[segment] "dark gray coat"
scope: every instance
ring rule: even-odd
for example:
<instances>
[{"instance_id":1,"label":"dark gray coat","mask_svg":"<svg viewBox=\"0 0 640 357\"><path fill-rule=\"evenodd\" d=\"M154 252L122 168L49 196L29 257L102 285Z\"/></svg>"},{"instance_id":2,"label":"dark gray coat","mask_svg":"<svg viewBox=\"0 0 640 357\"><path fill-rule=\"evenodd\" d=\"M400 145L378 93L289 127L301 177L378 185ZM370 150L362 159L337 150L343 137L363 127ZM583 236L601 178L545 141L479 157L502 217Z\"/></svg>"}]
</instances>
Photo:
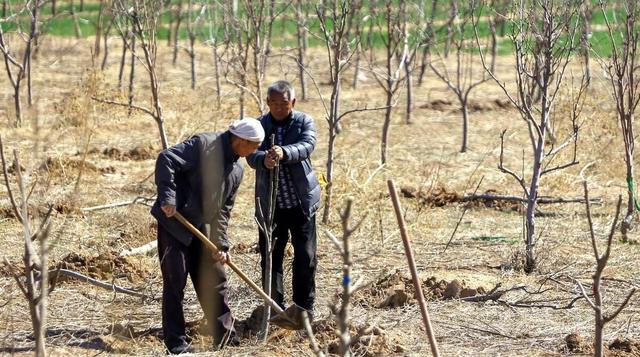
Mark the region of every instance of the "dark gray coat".
<instances>
[{"instance_id":1,"label":"dark gray coat","mask_svg":"<svg viewBox=\"0 0 640 357\"><path fill-rule=\"evenodd\" d=\"M222 133L205 133L197 135L160 153L156 161L155 180L157 187L158 197L150 212L166 230L174 237L185 245L190 245L193 235L179 222L173 218L167 218L160 207L168 204L175 205L180 213L196 227L202 230L217 247L227 252L229 246L226 231L237 191L243 175L243 167L237 162L238 156L232 153L229 132Z\"/></svg>"},{"instance_id":2,"label":"dark gray coat","mask_svg":"<svg viewBox=\"0 0 640 357\"><path fill-rule=\"evenodd\" d=\"M319 206L321 190L318 180L312 166L310 158L316 144L316 129L312 118L304 112L293 111L286 125L283 145L284 157L280 162L281 165L288 165L298 199L306 217L310 217L314 215ZM260 200L263 213L263 217L267 217L270 176L270 170L266 169L263 163L266 152L270 147L270 140L265 139L259 148L257 152L247 157L247 161L252 168L256 169L256 175L255 196ZM275 131L270 112L257 119L262 123L265 133L265 138L269 138ZM256 216L259 217L258 208L256 204Z\"/></svg>"}]
</instances>

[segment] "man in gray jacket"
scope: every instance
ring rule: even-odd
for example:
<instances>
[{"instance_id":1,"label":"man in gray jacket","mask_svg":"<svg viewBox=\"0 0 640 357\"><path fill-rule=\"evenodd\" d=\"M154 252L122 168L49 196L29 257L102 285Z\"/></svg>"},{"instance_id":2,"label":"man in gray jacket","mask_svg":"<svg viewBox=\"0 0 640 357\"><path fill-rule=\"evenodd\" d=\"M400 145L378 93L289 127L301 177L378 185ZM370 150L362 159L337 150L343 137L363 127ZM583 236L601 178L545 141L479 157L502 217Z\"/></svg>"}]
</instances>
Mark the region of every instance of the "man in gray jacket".
<instances>
[{"instance_id":1,"label":"man in gray jacket","mask_svg":"<svg viewBox=\"0 0 640 357\"><path fill-rule=\"evenodd\" d=\"M234 320L227 302L228 298L226 275L223 266L229 259L228 253L227 227L237 190L243 175L243 166L237 162L239 157L245 157L256 150L264 138L264 130L256 119L242 119L233 123L227 131L220 133L205 133L197 135L160 153L156 162L155 179L159 195L150 213L158 220L158 249L163 280L162 311L163 336L165 345L170 353L177 354L192 351L185 329L184 315L182 306L187 275L191 278L215 345L219 344L223 338L234 334L233 324ZM178 221L172 218L177 210L211 240L221 251L214 255Z\"/></svg>"},{"instance_id":2,"label":"man in gray jacket","mask_svg":"<svg viewBox=\"0 0 640 357\"><path fill-rule=\"evenodd\" d=\"M316 143L316 129L312 118L304 113L293 110L296 103L294 87L287 81L277 81L267 88L267 104L270 111L259 118L267 137L275 134L275 144L272 148L266 139L259 148L257 152L247 157L248 164L256 170L256 180L255 195L263 212L259 212L256 205L256 217L268 217L270 172L279 163L278 187L274 218L272 274L271 289L272 298L284 308L283 265L285 249L290 233L294 254L292 271L293 301L301 307L307 310L312 318L315 298L316 246L316 226L315 215L320 199L320 187L310 159ZM265 277L266 240L262 231L259 235L263 284Z\"/></svg>"}]
</instances>

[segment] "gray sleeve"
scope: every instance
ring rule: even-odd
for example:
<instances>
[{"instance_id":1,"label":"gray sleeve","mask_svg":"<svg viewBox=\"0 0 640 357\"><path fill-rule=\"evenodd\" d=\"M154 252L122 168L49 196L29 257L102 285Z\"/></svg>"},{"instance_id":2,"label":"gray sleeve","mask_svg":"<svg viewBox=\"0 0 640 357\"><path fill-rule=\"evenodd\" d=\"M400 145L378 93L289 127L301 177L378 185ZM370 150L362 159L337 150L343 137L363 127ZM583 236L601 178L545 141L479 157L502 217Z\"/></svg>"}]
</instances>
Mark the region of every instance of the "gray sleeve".
<instances>
[{"instance_id":1,"label":"gray sleeve","mask_svg":"<svg viewBox=\"0 0 640 357\"><path fill-rule=\"evenodd\" d=\"M238 164L234 164L233 172L229 176L229 182L227 182L224 194L225 200L219 212L217 224L217 242L214 242L218 248L225 252L229 251L230 245L227 235L227 229L228 227L232 209L234 205L237 194L243 175L244 170L242 166Z\"/></svg>"}]
</instances>

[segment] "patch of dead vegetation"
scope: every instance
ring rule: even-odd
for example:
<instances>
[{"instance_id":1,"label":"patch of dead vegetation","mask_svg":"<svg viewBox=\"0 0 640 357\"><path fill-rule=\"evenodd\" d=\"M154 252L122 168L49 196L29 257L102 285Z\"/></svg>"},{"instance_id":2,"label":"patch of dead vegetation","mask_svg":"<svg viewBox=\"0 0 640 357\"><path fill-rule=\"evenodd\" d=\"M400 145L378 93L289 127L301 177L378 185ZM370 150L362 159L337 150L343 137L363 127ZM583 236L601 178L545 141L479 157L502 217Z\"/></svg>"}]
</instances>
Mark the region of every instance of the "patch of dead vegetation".
<instances>
[{"instance_id":1,"label":"patch of dead vegetation","mask_svg":"<svg viewBox=\"0 0 640 357\"><path fill-rule=\"evenodd\" d=\"M112 252L107 252L94 257L86 257L75 253L71 253L66 256L59 262L50 267L50 270L61 269L65 269L72 270L96 279L106 281L111 281L117 278L125 278L132 283L139 283L145 280L148 274L145 272L140 264L135 263L134 259L130 257L121 257ZM73 279L64 275L59 275L52 272L51 279L57 279L57 283L73 280Z\"/></svg>"},{"instance_id":2,"label":"patch of dead vegetation","mask_svg":"<svg viewBox=\"0 0 640 357\"><path fill-rule=\"evenodd\" d=\"M63 157L54 158L49 156L39 167L39 171L46 172L51 175L61 175L65 176L68 174L76 174L81 171L83 172L100 173L115 173L115 168L111 166L103 167L99 167L92 163L86 160L82 160Z\"/></svg>"},{"instance_id":3,"label":"patch of dead vegetation","mask_svg":"<svg viewBox=\"0 0 640 357\"><path fill-rule=\"evenodd\" d=\"M607 353L608 356L640 356L640 341L624 338L619 337L612 341L608 346L610 353Z\"/></svg>"},{"instance_id":4,"label":"patch of dead vegetation","mask_svg":"<svg viewBox=\"0 0 640 357\"><path fill-rule=\"evenodd\" d=\"M580 353L589 354L593 352L593 348L592 344L586 341L584 337L577 333L571 333L566 336L564 340L565 341L565 345L562 349L563 352L567 353Z\"/></svg>"},{"instance_id":5,"label":"patch of dead vegetation","mask_svg":"<svg viewBox=\"0 0 640 357\"><path fill-rule=\"evenodd\" d=\"M495 99L493 100L480 102L474 101L470 101L468 104L468 112L486 112L491 111L511 109L513 105L506 99ZM438 111L460 111L460 105L457 101L455 102L445 99L436 99L420 106L420 108Z\"/></svg>"},{"instance_id":6,"label":"patch of dead vegetation","mask_svg":"<svg viewBox=\"0 0 640 357\"><path fill-rule=\"evenodd\" d=\"M361 356L385 356L405 352L406 348L388 336L385 330L378 326L365 323L364 325L350 326L351 344L351 354ZM334 319L324 319L312 323L312 329L320 347L326 346L328 352L333 355L340 353L340 346L339 339L336 333L338 328ZM302 337L307 337L303 333Z\"/></svg>"},{"instance_id":7,"label":"patch of dead vegetation","mask_svg":"<svg viewBox=\"0 0 640 357\"><path fill-rule=\"evenodd\" d=\"M123 240L129 245L133 247L141 245L157 239L157 232L158 226L156 220L152 220L148 223L145 221L134 221L124 227L126 227L120 233L119 238ZM116 244L115 240L113 243Z\"/></svg>"},{"instance_id":8,"label":"patch of dead vegetation","mask_svg":"<svg viewBox=\"0 0 640 357\"><path fill-rule=\"evenodd\" d=\"M486 208L491 208L504 211L521 211L522 205L517 202L512 202L496 199L479 199L469 200L465 199L464 194L459 193L454 191L450 191L444 187L438 187L428 191L424 191L418 188L409 186L403 186L401 190L402 197L416 199L421 204L430 207L442 207L453 204L463 203L469 207ZM484 194L491 195L496 195L498 191L490 189L484 192Z\"/></svg>"},{"instance_id":9,"label":"patch of dead vegetation","mask_svg":"<svg viewBox=\"0 0 640 357\"><path fill-rule=\"evenodd\" d=\"M114 160L125 161L138 161L154 159L156 158L160 150L151 145L145 146L137 146L129 150L123 150L119 148L115 147L108 147L101 150L97 148L92 149L87 153L92 154L101 154L106 157L110 158Z\"/></svg>"}]
</instances>

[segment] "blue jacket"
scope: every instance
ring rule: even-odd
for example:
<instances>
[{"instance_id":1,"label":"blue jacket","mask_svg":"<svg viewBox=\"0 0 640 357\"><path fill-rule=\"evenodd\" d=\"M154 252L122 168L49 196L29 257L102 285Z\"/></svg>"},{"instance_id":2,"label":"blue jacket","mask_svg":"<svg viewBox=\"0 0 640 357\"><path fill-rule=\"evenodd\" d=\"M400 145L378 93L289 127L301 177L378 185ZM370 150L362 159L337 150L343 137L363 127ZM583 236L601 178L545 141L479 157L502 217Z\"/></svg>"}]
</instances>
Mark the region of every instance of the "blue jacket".
<instances>
[{"instance_id":1,"label":"blue jacket","mask_svg":"<svg viewBox=\"0 0 640 357\"><path fill-rule=\"evenodd\" d=\"M243 175L243 166L238 163L238 156L233 153L230 143L229 132L223 133L206 133L197 135L160 153L156 161L155 180L157 187L158 197L150 212L171 235L185 245L190 245L193 235L180 222L173 218L167 218L160 207L168 204L175 205L180 213L196 227L202 231L220 249L227 251L229 247L226 233L231 210L234 204L236 194Z\"/></svg>"},{"instance_id":2,"label":"blue jacket","mask_svg":"<svg viewBox=\"0 0 640 357\"><path fill-rule=\"evenodd\" d=\"M285 132L283 146L284 158L280 161L280 165L288 165L300 205L306 217L313 217L319 206L321 190L318 180L312 166L310 158L316 144L316 129L312 118L304 112L293 111L285 126ZM266 169L263 164L265 155L271 144L269 140L265 139L257 151L246 158L249 165L256 170L256 176L255 195L260 201L263 212L262 217L267 217L270 176L270 170ZM275 131L270 112L257 119L262 123L265 133L265 138L269 138ZM258 207L256 204L256 217L260 217L258 211Z\"/></svg>"}]
</instances>

